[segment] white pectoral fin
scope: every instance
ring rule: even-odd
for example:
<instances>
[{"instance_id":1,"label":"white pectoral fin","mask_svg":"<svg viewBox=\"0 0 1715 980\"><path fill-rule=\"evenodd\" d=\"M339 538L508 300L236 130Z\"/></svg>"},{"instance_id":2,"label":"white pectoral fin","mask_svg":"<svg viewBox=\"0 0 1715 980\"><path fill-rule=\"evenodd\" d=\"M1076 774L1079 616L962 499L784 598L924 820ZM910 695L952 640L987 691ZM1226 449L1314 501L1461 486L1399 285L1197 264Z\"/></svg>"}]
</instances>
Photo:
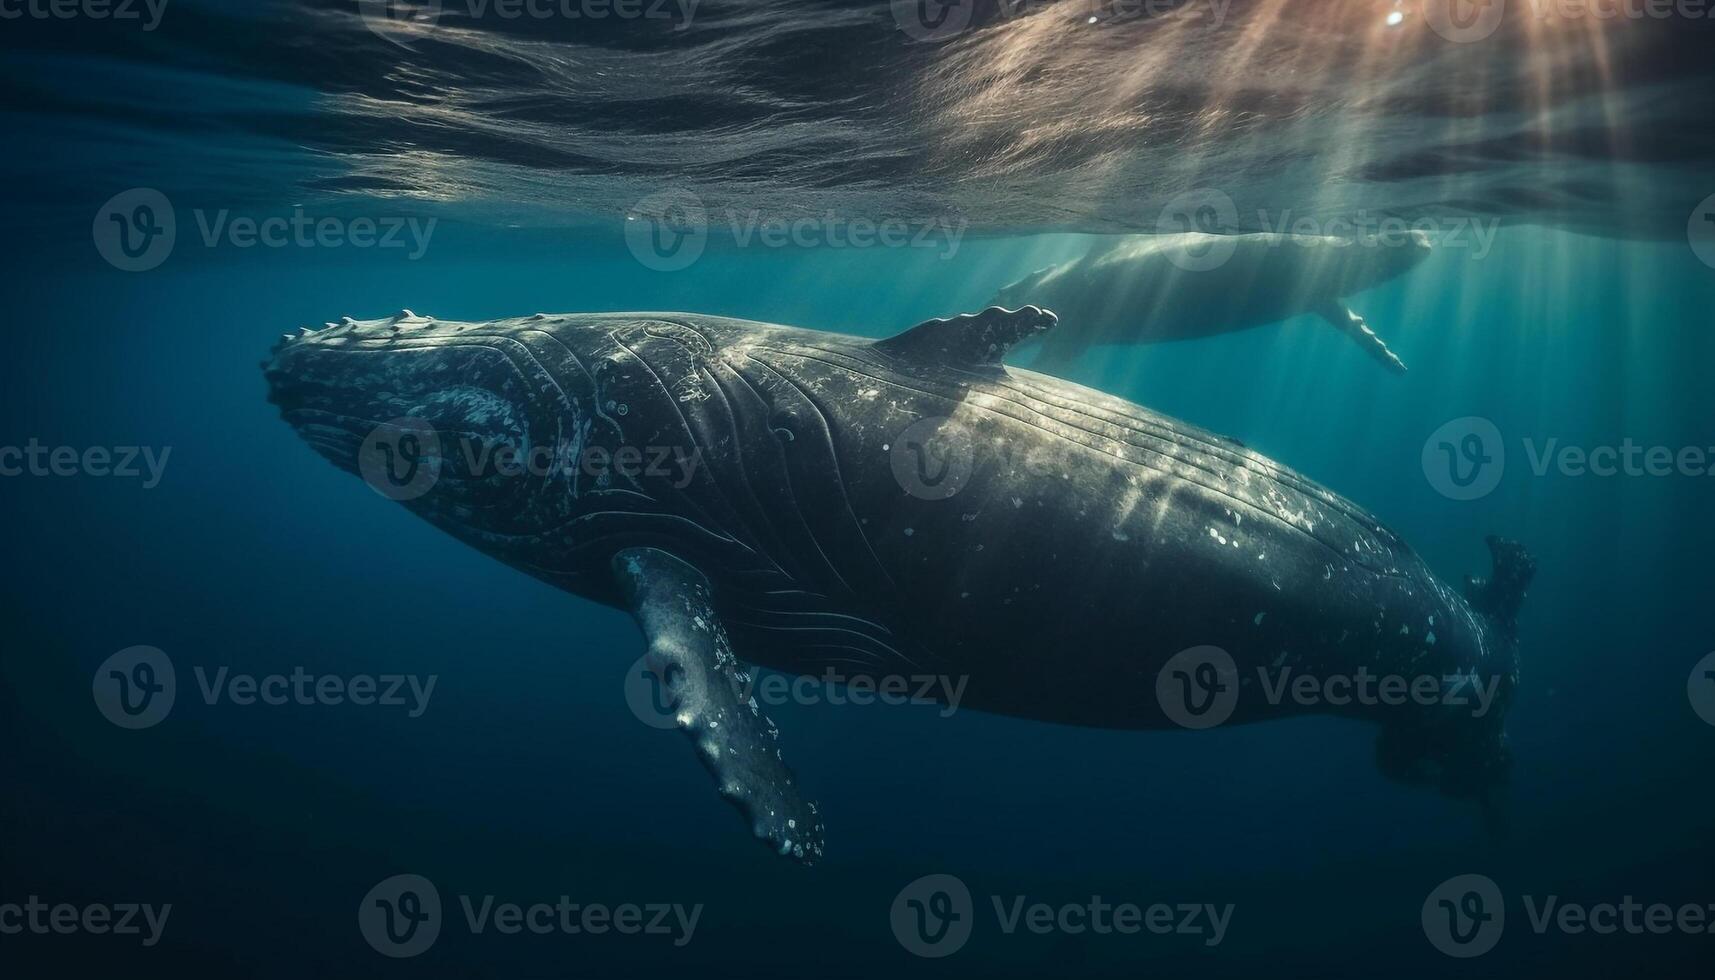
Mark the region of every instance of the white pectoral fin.
<instances>
[{"instance_id":1,"label":"white pectoral fin","mask_svg":"<svg viewBox=\"0 0 1715 980\"><path fill-rule=\"evenodd\" d=\"M613 559L613 572L648 643L648 662L660 678L667 703L679 728L695 742L699 759L715 778L720 794L739 808L757 836L780 854L808 864L822 857L825 831L814 803L805 800L778 747L778 731L749 695L749 674L733 653L726 634L713 608L709 583L699 571L672 555L654 548L632 548L619 552Z\"/></svg>"},{"instance_id":2,"label":"white pectoral fin","mask_svg":"<svg viewBox=\"0 0 1715 980\"><path fill-rule=\"evenodd\" d=\"M1405 373L1407 369L1403 361L1394 353L1361 316L1339 301L1328 301L1315 311L1331 324L1344 333L1374 358L1395 373Z\"/></svg>"}]
</instances>

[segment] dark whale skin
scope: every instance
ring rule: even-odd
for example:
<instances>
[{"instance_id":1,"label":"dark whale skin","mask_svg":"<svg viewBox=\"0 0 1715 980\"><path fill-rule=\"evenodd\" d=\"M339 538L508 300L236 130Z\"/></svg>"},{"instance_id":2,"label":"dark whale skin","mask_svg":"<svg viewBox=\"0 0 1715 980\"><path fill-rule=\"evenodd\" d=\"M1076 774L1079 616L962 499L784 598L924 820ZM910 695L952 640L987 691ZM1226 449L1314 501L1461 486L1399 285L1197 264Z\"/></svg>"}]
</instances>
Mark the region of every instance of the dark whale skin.
<instances>
[{"instance_id":1,"label":"dark whale skin","mask_svg":"<svg viewBox=\"0 0 1715 980\"><path fill-rule=\"evenodd\" d=\"M887 342L693 313L551 315L463 324L414 316L351 322L285 342L268 369L285 413L325 455L349 467L349 445L322 431L328 412L376 420L462 401L488 406L435 424L528 443L550 434L588 448L669 447L699 459L693 474L495 480L452 472L456 492L431 493L406 505L478 548L574 594L621 606L608 563L622 548L659 547L703 571L739 656L780 671L873 678L938 675L965 679L962 707L1052 722L1115 728L1173 727L1156 696L1157 676L1178 651L1211 644L1232 655L1242 689L1232 720L1253 721L1312 710L1369 717L1396 732L1396 765L1501 767L1500 726L1518 677L1512 632L1437 579L1405 543L1367 511L1241 444L1088 388L998 363L1005 343L975 352L915 337L967 339L975 317L933 322ZM1440 706L1314 705L1257 696L1258 667L1301 675L1471 676L1496 685L1494 709L1479 722ZM954 459L958 492L912 492L911 467L937 468ZM350 387L385 388L386 402L349 410L336 400ZM949 450L937 457L902 441L927 429ZM480 392L452 399L432 393L451 379Z\"/></svg>"}]
</instances>

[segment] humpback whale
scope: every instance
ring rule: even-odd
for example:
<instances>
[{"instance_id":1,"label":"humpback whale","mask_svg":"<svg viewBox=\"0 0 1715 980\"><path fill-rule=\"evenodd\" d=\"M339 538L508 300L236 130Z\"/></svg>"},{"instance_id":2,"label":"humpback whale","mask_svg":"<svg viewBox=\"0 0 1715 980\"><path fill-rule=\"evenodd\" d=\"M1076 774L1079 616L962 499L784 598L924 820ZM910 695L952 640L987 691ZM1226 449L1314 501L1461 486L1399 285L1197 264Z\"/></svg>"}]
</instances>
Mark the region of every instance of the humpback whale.
<instances>
[{"instance_id":1,"label":"humpback whale","mask_svg":"<svg viewBox=\"0 0 1715 980\"><path fill-rule=\"evenodd\" d=\"M1186 723L1162 690L1181 680L1209 680L1198 699L1227 691L1232 723L1327 711L1379 724L1378 763L1386 775L1489 802L1510 768L1501 725L1517 682L1516 617L1534 565L1518 545L1491 538L1493 573L1458 594L1371 513L1236 442L1093 390L1001 363L1013 345L1054 328L1055 314L1030 306L935 319L882 341L716 316L667 312L572 314L461 322L412 314L342 322L284 337L263 364L272 403L313 449L471 546L561 589L633 614L675 720L726 797L772 849L806 863L823 855L823 819L784 760L779 731L744 694L752 665L808 676L836 669L842 678L960 677L963 707L1050 722L1127 729L1171 728ZM1482 684L1490 694L1481 713L1440 698L1397 703L1267 697L1266 669L1322 678L1365 673ZM1188 650L1217 650L1226 662L1203 661L1181 671Z\"/></svg>"},{"instance_id":2,"label":"humpback whale","mask_svg":"<svg viewBox=\"0 0 1715 980\"><path fill-rule=\"evenodd\" d=\"M1428 256L1431 243L1426 235L1416 230L1397 245L1372 236L1355 239L1275 233L1258 233L1226 236L1197 233L1128 236L1095 247L1079 259L1037 271L1002 288L991 302L1004 306L1031 303L1052 308L1061 315L1062 324L1044 340L1031 368L1062 374L1091 346L1193 339L1275 323L1302 314L1318 315L1391 371L1405 372L1405 364L1342 298L1401 275Z\"/></svg>"}]
</instances>

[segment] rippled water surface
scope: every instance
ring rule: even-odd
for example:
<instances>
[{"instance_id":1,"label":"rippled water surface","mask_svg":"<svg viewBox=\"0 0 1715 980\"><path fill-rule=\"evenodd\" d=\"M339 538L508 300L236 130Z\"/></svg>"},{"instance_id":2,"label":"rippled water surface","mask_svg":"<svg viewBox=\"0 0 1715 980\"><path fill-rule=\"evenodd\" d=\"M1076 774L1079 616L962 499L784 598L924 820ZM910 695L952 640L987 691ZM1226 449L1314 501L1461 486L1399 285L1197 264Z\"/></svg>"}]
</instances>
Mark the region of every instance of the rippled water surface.
<instances>
[{"instance_id":1,"label":"rippled water surface","mask_svg":"<svg viewBox=\"0 0 1715 980\"><path fill-rule=\"evenodd\" d=\"M1710 555L1715 554L1715 117L1715 22L1695 3L1516 0L1208 0L915 3L878 0L168 0L162 5L0 0L0 211L7 220L0 358L0 977L1086 977L1706 977L1715 958L1715 807ZM417 325L559 312L681 310L882 339L928 319L1037 300L1031 274L1185 232L1322 235L1286 267L1199 238L1150 275L1057 287L1068 331L1113 310L1182 330L1172 343L1091 345L1057 373L1219 434L1200 443L1278 461L1374 513L1449 588L1489 572L1488 534L1523 542L1538 565L1520 615L1511 790L1488 810L1382 777L1374 726L1324 715L1184 732L1085 728L933 706L770 701L783 749L829 827L826 860L805 870L752 842L682 737L650 725L626 694L643 642L631 617L491 560L332 466L283 421L258 364L287 336L353 316ZM476 910L562 902L701 910L665 933L507 933ZM303 673L346 686L365 676L435 681L395 706L233 698L226 681ZM114 708L112 658L144 645L176 668L176 700L146 726ZM399 874L438 888L440 933L410 951L376 931L377 908L408 917ZM1102 904L1208 908L1185 930L1076 929ZM1578 915L1629 902L1672 910L1673 927L1597 930L1541 912L1548 898ZM133 903L172 908L154 943L90 930L85 912ZM75 927L16 928L32 899L75 909ZM1181 615L1121 597L1094 618ZM1409 370L1365 353L1348 307ZM1045 687L1083 655L1065 651L1031 666ZM1024 627L1089 628L1088 612L1065 610ZM1155 569L1195 603L1196 568ZM1087 560L1072 572L1106 587L1122 572ZM1150 629L1092 657L1153 650ZM952 945L922 945L959 922L971 931ZM799 418L758 420L783 440ZM1019 508L1014 537L1044 525Z\"/></svg>"}]
</instances>

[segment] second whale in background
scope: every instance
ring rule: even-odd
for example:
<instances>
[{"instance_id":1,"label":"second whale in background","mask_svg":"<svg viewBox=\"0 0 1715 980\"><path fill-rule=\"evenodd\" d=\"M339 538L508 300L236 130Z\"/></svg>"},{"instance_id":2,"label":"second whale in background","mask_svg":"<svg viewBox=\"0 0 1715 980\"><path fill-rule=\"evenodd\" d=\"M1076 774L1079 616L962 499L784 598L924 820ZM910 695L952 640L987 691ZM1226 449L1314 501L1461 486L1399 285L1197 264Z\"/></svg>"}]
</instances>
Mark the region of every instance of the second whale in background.
<instances>
[{"instance_id":1,"label":"second whale in background","mask_svg":"<svg viewBox=\"0 0 1715 980\"><path fill-rule=\"evenodd\" d=\"M1079 259L1039 270L1000 289L992 304L1011 308L1029 303L1058 311L1061 325L1044 338L1031 368L1063 375L1090 347L1192 339L1276 323L1301 314L1318 314L1393 372L1403 373L1407 366L1343 299L1399 276L1429 256L1429 236L1415 230L1396 245L1374 236L1357 239L1268 233L1217 235L1198 233L1129 236L1096 247Z\"/></svg>"}]
</instances>

